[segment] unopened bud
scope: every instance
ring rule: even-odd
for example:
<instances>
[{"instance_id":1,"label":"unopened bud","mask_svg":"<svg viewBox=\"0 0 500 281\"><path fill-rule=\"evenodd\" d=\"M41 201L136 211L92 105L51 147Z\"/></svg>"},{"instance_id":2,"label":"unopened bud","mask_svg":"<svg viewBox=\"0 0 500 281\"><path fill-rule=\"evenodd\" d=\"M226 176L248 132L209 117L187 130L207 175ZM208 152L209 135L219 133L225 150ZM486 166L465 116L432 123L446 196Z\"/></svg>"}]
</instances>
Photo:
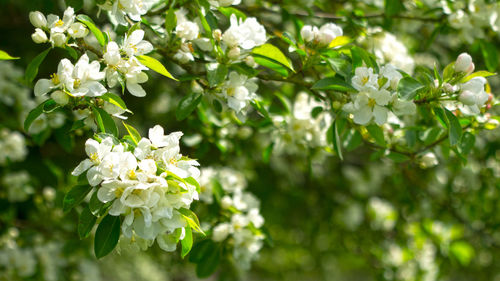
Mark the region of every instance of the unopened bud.
<instances>
[{"instance_id":1,"label":"unopened bud","mask_svg":"<svg viewBox=\"0 0 500 281\"><path fill-rule=\"evenodd\" d=\"M213 32L213 36L216 41L220 41L222 37L222 33L220 29L215 29Z\"/></svg>"},{"instance_id":2,"label":"unopened bud","mask_svg":"<svg viewBox=\"0 0 500 281\"><path fill-rule=\"evenodd\" d=\"M34 33L31 36L33 41L38 44L44 43L48 41L48 38L46 34L42 29L38 28L36 28Z\"/></svg>"},{"instance_id":3,"label":"unopened bud","mask_svg":"<svg viewBox=\"0 0 500 281\"><path fill-rule=\"evenodd\" d=\"M464 72L468 73L473 71L474 69L474 65L473 65L471 56L467 53L463 53L459 55L455 63L455 71L458 72Z\"/></svg>"},{"instance_id":4,"label":"unopened bud","mask_svg":"<svg viewBox=\"0 0 500 281\"><path fill-rule=\"evenodd\" d=\"M253 56L246 56L244 60L247 65L253 68L257 67L257 64L254 59Z\"/></svg>"},{"instance_id":5,"label":"unopened bud","mask_svg":"<svg viewBox=\"0 0 500 281\"><path fill-rule=\"evenodd\" d=\"M69 101L69 96L65 93L59 90L55 91L51 94L51 97L57 104L65 106Z\"/></svg>"},{"instance_id":6,"label":"unopened bud","mask_svg":"<svg viewBox=\"0 0 500 281\"><path fill-rule=\"evenodd\" d=\"M227 55L229 59L235 60L239 58L240 54L240 48L238 47L234 47L230 49Z\"/></svg>"},{"instance_id":7,"label":"unopened bud","mask_svg":"<svg viewBox=\"0 0 500 281\"><path fill-rule=\"evenodd\" d=\"M313 27L309 25L304 25L301 30L300 32L301 36L305 42L309 42L315 39L315 33Z\"/></svg>"},{"instance_id":8,"label":"unopened bud","mask_svg":"<svg viewBox=\"0 0 500 281\"><path fill-rule=\"evenodd\" d=\"M29 12L29 19L32 25L37 28L42 28L46 27L47 23L46 17L39 11Z\"/></svg>"},{"instance_id":9,"label":"unopened bud","mask_svg":"<svg viewBox=\"0 0 500 281\"><path fill-rule=\"evenodd\" d=\"M421 168L425 169L428 168L435 166L439 163L435 154L431 152L428 152L421 157L420 160L419 164Z\"/></svg>"},{"instance_id":10,"label":"unopened bud","mask_svg":"<svg viewBox=\"0 0 500 281\"><path fill-rule=\"evenodd\" d=\"M66 35L62 33L53 33L55 34L51 34L51 41L52 41L54 46L58 47L62 47L66 42Z\"/></svg>"}]
</instances>

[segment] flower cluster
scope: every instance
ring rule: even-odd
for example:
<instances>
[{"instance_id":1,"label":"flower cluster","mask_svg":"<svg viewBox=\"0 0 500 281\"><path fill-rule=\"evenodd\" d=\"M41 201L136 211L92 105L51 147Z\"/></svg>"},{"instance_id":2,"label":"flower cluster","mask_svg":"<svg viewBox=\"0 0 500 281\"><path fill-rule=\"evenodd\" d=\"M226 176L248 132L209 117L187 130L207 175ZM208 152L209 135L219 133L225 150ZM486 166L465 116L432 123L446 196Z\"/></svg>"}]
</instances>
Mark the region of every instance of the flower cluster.
<instances>
[{"instance_id":1,"label":"flower cluster","mask_svg":"<svg viewBox=\"0 0 500 281\"><path fill-rule=\"evenodd\" d=\"M333 23L327 23L323 25L318 29L316 26L306 25L303 26L300 32L301 36L305 42L309 43L310 42L324 46L328 46L337 36L342 36L343 32L342 28Z\"/></svg>"},{"instance_id":2,"label":"flower cluster","mask_svg":"<svg viewBox=\"0 0 500 281\"><path fill-rule=\"evenodd\" d=\"M54 46L60 47L65 45L70 37L75 39L84 37L88 34L88 30L83 23L75 22L74 8L69 7L65 10L62 20L57 15L49 14L46 18L40 11L31 12L29 16L30 21L35 28L35 32L32 34L32 38L35 43L43 43L50 42ZM46 33L50 34L48 37Z\"/></svg>"},{"instance_id":3,"label":"flower cluster","mask_svg":"<svg viewBox=\"0 0 500 281\"><path fill-rule=\"evenodd\" d=\"M359 92L351 94L351 102L344 105L343 109L348 113L352 113L354 122L361 125L369 124L373 119L378 125L382 125L387 122L388 115L391 111L397 115L411 115L416 113L416 106L413 101L409 101L399 98L396 91L399 81L402 77L402 74L398 72L394 66L390 65L382 66L378 74L374 72L373 68L363 67L359 67L355 69L355 74L351 81L354 88Z\"/></svg>"},{"instance_id":4,"label":"flower cluster","mask_svg":"<svg viewBox=\"0 0 500 281\"><path fill-rule=\"evenodd\" d=\"M16 131L11 131L8 129L4 128L0 130L0 149L3 151L0 155L0 166L4 166L10 162L18 162L23 161L26 157L28 152L26 146L25 137L20 133Z\"/></svg>"},{"instance_id":5,"label":"flower cluster","mask_svg":"<svg viewBox=\"0 0 500 281\"><path fill-rule=\"evenodd\" d=\"M227 53L229 58L234 59L239 58L240 54L240 48L246 50L250 50L257 46L263 45L267 41L265 28L256 20L256 18L251 17L247 18L243 21L240 17L239 21L234 13L230 18L230 26L222 35L221 40L228 47Z\"/></svg>"},{"instance_id":6,"label":"flower cluster","mask_svg":"<svg viewBox=\"0 0 500 281\"><path fill-rule=\"evenodd\" d=\"M246 114L246 110L249 106L251 100L257 98L256 92L258 88L258 85L246 76L242 74L238 74L237 72L231 72L228 76L228 80L225 81L222 87L222 94L223 98L227 100L228 106L236 112L239 118L244 120Z\"/></svg>"},{"instance_id":7,"label":"flower cluster","mask_svg":"<svg viewBox=\"0 0 500 281\"><path fill-rule=\"evenodd\" d=\"M131 35L125 35L122 46L120 46L114 41L108 43L103 56L104 61L107 65L105 69L106 79L108 86L112 88L119 84L121 80L125 82L127 90L133 95L141 98L147 94L139 84L148 81L148 75L141 71L149 69L137 60L136 56L147 54L153 50L153 45L144 39L144 30L135 30L129 34Z\"/></svg>"},{"instance_id":8,"label":"flower cluster","mask_svg":"<svg viewBox=\"0 0 500 281\"><path fill-rule=\"evenodd\" d=\"M111 21L123 25L128 25L126 18L127 17L136 22L141 21L141 16L147 13L155 4L159 2L158 0L107 0L102 4L98 4L102 9L108 11L109 15Z\"/></svg>"},{"instance_id":9,"label":"flower cluster","mask_svg":"<svg viewBox=\"0 0 500 281\"><path fill-rule=\"evenodd\" d=\"M86 151L89 158L81 162L71 174L78 176L86 171L88 181L91 186L99 186L97 190L97 198L104 203L113 202L108 213L113 216L124 216L122 227L123 240L129 243L137 245L143 249L149 247L156 240L159 246L166 251L174 251L178 241L184 239L185 229L188 225L181 210L189 208L193 200L198 200L197 184L196 180L200 174L197 162L180 154L179 141L182 135L181 131L165 135L162 127L158 125L149 130L149 138L142 138L135 147L127 144L118 142L110 137L105 137L99 142L90 138L86 143Z\"/></svg>"},{"instance_id":10,"label":"flower cluster","mask_svg":"<svg viewBox=\"0 0 500 281\"><path fill-rule=\"evenodd\" d=\"M259 211L260 202L255 196L245 190L247 184L243 175L235 170L228 168L221 168L216 170L211 168L202 169L200 181L202 192L201 199L207 202L212 202L212 194L216 194L214 183L224 195L220 199L220 206L229 213L229 218L213 227L212 239L216 242L228 241L233 247L233 254L234 258L243 269L248 269L252 261L258 257L258 253L263 245L264 236L259 229L263 226L264 220Z\"/></svg>"}]
</instances>

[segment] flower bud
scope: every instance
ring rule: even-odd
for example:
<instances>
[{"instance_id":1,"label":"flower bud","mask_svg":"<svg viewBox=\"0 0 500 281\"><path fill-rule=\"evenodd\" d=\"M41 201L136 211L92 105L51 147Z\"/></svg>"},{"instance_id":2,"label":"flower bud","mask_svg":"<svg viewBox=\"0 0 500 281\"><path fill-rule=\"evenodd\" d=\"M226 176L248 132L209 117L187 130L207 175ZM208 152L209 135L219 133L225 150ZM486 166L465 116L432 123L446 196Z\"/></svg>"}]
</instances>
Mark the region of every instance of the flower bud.
<instances>
[{"instance_id":1,"label":"flower bud","mask_svg":"<svg viewBox=\"0 0 500 281\"><path fill-rule=\"evenodd\" d=\"M454 86L449 83L444 82L442 86L445 92L448 93L453 93L457 90L455 86Z\"/></svg>"},{"instance_id":2,"label":"flower bud","mask_svg":"<svg viewBox=\"0 0 500 281\"><path fill-rule=\"evenodd\" d=\"M51 40L54 46L58 47L62 47L66 42L66 35L62 33L54 33L52 34L51 35Z\"/></svg>"},{"instance_id":3,"label":"flower bud","mask_svg":"<svg viewBox=\"0 0 500 281\"><path fill-rule=\"evenodd\" d=\"M221 200L221 207L225 209L226 209L230 208L233 204L233 202L232 198L226 195L227 196L224 196Z\"/></svg>"},{"instance_id":4,"label":"flower bud","mask_svg":"<svg viewBox=\"0 0 500 281\"><path fill-rule=\"evenodd\" d=\"M455 63L455 71L458 72L464 72L469 73L469 70L471 73L474 69L474 66L472 62L472 59L470 55L466 53L463 53L459 55ZM472 66L472 71L470 71L471 69Z\"/></svg>"},{"instance_id":5,"label":"flower bud","mask_svg":"<svg viewBox=\"0 0 500 281\"><path fill-rule=\"evenodd\" d=\"M429 152L425 154L420 158L419 166L423 169L429 168L437 165L439 163L435 154L431 152Z\"/></svg>"},{"instance_id":6,"label":"flower bud","mask_svg":"<svg viewBox=\"0 0 500 281\"><path fill-rule=\"evenodd\" d=\"M59 90L55 91L51 94L51 97L57 104L65 106L69 101L69 96L65 93Z\"/></svg>"},{"instance_id":7,"label":"flower bud","mask_svg":"<svg viewBox=\"0 0 500 281\"><path fill-rule=\"evenodd\" d=\"M309 42L313 40L314 40L315 34L313 27L309 25L304 25L301 30L300 32L301 36L304 40L305 42Z\"/></svg>"},{"instance_id":8,"label":"flower bud","mask_svg":"<svg viewBox=\"0 0 500 281\"><path fill-rule=\"evenodd\" d=\"M52 201L56 198L56 192L54 188L48 186L43 189L43 196L46 200L51 202Z\"/></svg>"},{"instance_id":9,"label":"flower bud","mask_svg":"<svg viewBox=\"0 0 500 281\"><path fill-rule=\"evenodd\" d=\"M240 54L240 48L238 47L234 47L230 49L227 55L229 59L235 60L239 58Z\"/></svg>"},{"instance_id":10,"label":"flower bud","mask_svg":"<svg viewBox=\"0 0 500 281\"><path fill-rule=\"evenodd\" d=\"M254 59L253 56L248 56L244 58L244 62L249 66L253 68L257 67L257 64Z\"/></svg>"},{"instance_id":11,"label":"flower bud","mask_svg":"<svg viewBox=\"0 0 500 281\"><path fill-rule=\"evenodd\" d=\"M47 23L46 17L39 11L34 11L36 12L30 12L29 15L29 19L32 25L37 28L42 28L46 27Z\"/></svg>"},{"instance_id":12,"label":"flower bud","mask_svg":"<svg viewBox=\"0 0 500 281\"><path fill-rule=\"evenodd\" d=\"M472 105L476 104L476 96L473 92L466 90L460 94L459 98L459 101L466 105Z\"/></svg>"},{"instance_id":13,"label":"flower bud","mask_svg":"<svg viewBox=\"0 0 500 281\"><path fill-rule=\"evenodd\" d=\"M222 33L220 29L215 29L213 32L213 36L216 41L220 41L222 37Z\"/></svg>"},{"instance_id":14,"label":"flower bud","mask_svg":"<svg viewBox=\"0 0 500 281\"><path fill-rule=\"evenodd\" d=\"M44 43L48 41L47 35L46 34L42 29L38 28L36 28L34 33L31 36L33 41L38 44Z\"/></svg>"}]
</instances>

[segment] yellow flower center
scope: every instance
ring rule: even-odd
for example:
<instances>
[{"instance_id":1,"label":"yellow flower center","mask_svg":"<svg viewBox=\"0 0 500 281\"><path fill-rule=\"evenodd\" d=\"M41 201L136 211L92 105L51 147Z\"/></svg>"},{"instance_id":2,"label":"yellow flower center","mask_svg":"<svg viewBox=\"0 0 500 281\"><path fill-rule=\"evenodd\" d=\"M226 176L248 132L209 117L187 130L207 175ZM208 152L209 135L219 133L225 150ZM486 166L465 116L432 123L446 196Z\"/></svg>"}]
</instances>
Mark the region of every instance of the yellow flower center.
<instances>
[{"instance_id":1,"label":"yellow flower center","mask_svg":"<svg viewBox=\"0 0 500 281\"><path fill-rule=\"evenodd\" d=\"M368 106L373 107L377 104L376 103L375 99L371 98L369 98L368 102Z\"/></svg>"},{"instance_id":2,"label":"yellow flower center","mask_svg":"<svg viewBox=\"0 0 500 281\"><path fill-rule=\"evenodd\" d=\"M90 159L94 164L98 164L99 162L98 154L97 153L93 153L90 155Z\"/></svg>"},{"instance_id":3,"label":"yellow flower center","mask_svg":"<svg viewBox=\"0 0 500 281\"><path fill-rule=\"evenodd\" d=\"M50 75L51 80L54 85L58 85L60 82L58 75L56 73L52 73L54 74Z\"/></svg>"},{"instance_id":4,"label":"yellow flower center","mask_svg":"<svg viewBox=\"0 0 500 281\"><path fill-rule=\"evenodd\" d=\"M79 79L75 79L74 81L74 85L73 86L75 89L79 87L81 84L81 80Z\"/></svg>"},{"instance_id":5,"label":"yellow flower center","mask_svg":"<svg viewBox=\"0 0 500 281\"><path fill-rule=\"evenodd\" d=\"M364 86L367 82L368 84L369 78L368 76L364 76L366 77L362 77L361 81Z\"/></svg>"},{"instance_id":6,"label":"yellow flower center","mask_svg":"<svg viewBox=\"0 0 500 281\"><path fill-rule=\"evenodd\" d=\"M226 92L228 96L234 96L235 90L234 88L228 88Z\"/></svg>"},{"instance_id":7,"label":"yellow flower center","mask_svg":"<svg viewBox=\"0 0 500 281\"><path fill-rule=\"evenodd\" d=\"M64 25L64 23L61 19L59 20L55 23L56 28L57 27L59 27Z\"/></svg>"},{"instance_id":8,"label":"yellow flower center","mask_svg":"<svg viewBox=\"0 0 500 281\"><path fill-rule=\"evenodd\" d=\"M119 187L115 189L115 195L118 199L119 198L122 196L124 189L121 187Z\"/></svg>"},{"instance_id":9,"label":"yellow flower center","mask_svg":"<svg viewBox=\"0 0 500 281\"><path fill-rule=\"evenodd\" d=\"M137 176L135 172L135 170L130 170L128 174L129 178L134 180L138 177Z\"/></svg>"}]
</instances>

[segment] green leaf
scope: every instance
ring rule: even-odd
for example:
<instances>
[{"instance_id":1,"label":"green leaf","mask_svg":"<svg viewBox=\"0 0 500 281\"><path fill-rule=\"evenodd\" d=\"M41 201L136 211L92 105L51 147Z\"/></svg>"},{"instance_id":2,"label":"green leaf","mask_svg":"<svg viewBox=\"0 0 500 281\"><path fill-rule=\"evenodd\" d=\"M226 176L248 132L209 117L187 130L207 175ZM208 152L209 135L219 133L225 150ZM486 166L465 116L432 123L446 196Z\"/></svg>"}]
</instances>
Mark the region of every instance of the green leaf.
<instances>
[{"instance_id":1,"label":"green leaf","mask_svg":"<svg viewBox=\"0 0 500 281\"><path fill-rule=\"evenodd\" d=\"M253 57L258 56L266 58L279 63L291 70L293 73L294 71L293 67L291 64L289 59L282 53L280 49L271 44L267 43L267 44L262 45L253 49L251 53L255 56Z\"/></svg>"},{"instance_id":2,"label":"green leaf","mask_svg":"<svg viewBox=\"0 0 500 281\"><path fill-rule=\"evenodd\" d=\"M351 151L357 148L362 142L362 137L360 133L356 130L354 129L350 129L345 135L344 139L343 146L346 150L347 151Z\"/></svg>"},{"instance_id":3,"label":"green leaf","mask_svg":"<svg viewBox=\"0 0 500 281\"><path fill-rule=\"evenodd\" d=\"M207 74L207 79L209 83L209 86L212 88L216 86L225 81L225 79L228 73L228 69L226 65L215 63L209 63L204 66L206 66Z\"/></svg>"},{"instance_id":4,"label":"green leaf","mask_svg":"<svg viewBox=\"0 0 500 281\"><path fill-rule=\"evenodd\" d=\"M97 215L103 206L105 204L99 200L97 196L98 192L96 190L91 196L88 207L92 214Z\"/></svg>"},{"instance_id":5,"label":"green leaf","mask_svg":"<svg viewBox=\"0 0 500 281\"><path fill-rule=\"evenodd\" d=\"M398 87L398 91L403 99L408 100L410 100L414 98L418 90L423 88L425 86L415 79L411 77L403 77L399 82Z\"/></svg>"},{"instance_id":6,"label":"green leaf","mask_svg":"<svg viewBox=\"0 0 500 281\"><path fill-rule=\"evenodd\" d=\"M331 130L332 137L332 141L334 149L341 160L343 160L342 149L342 144L340 140L338 124L337 120L336 118L332 125Z\"/></svg>"},{"instance_id":7,"label":"green leaf","mask_svg":"<svg viewBox=\"0 0 500 281\"><path fill-rule=\"evenodd\" d=\"M185 236L183 240L181 242L182 248L181 253L181 257L184 258L190 251L193 245L193 238L192 231L190 227L185 227Z\"/></svg>"},{"instance_id":8,"label":"green leaf","mask_svg":"<svg viewBox=\"0 0 500 281\"><path fill-rule=\"evenodd\" d=\"M184 179L186 183L187 183L191 185L195 186L198 193L201 193L201 187L198 181L192 177L189 177Z\"/></svg>"},{"instance_id":9,"label":"green leaf","mask_svg":"<svg viewBox=\"0 0 500 281\"><path fill-rule=\"evenodd\" d=\"M386 144L383 130L380 126L372 124L366 127L366 128L371 136L372 136L377 144L385 148Z\"/></svg>"},{"instance_id":10,"label":"green leaf","mask_svg":"<svg viewBox=\"0 0 500 281\"><path fill-rule=\"evenodd\" d=\"M94 244L94 253L98 259L103 257L110 253L116 246L118 242L120 234L120 229L121 221L119 216L115 216L107 215L100 223L97 228L95 235Z\"/></svg>"},{"instance_id":11,"label":"green leaf","mask_svg":"<svg viewBox=\"0 0 500 281\"><path fill-rule=\"evenodd\" d=\"M36 107L30 111L26 118L24 122L24 129L27 133L31 125L44 111L43 108L44 110L45 105L50 104L57 104L51 99L50 99L43 102Z\"/></svg>"},{"instance_id":12,"label":"green leaf","mask_svg":"<svg viewBox=\"0 0 500 281\"><path fill-rule=\"evenodd\" d=\"M89 29L94 35L101 46L105 46L107 42L105 35L98 29L92 19L86 15L82 14L81 14L76 17L76 19L86 25Z\"/></svg>"},{"instance_id":13,"label":"green leaf","mask_svg":"<svg viewBox=\"0 0 500 281\"><path fill-rule=\"evenodd\" d=\"M230 18L232 14L235 14L238 19L242 19L245 20L246 18L246 14L241 11L235 8L231 7L218 7L218 9L222 14L228 18Z\"/></svg>"},{"instance_id":14,"label":"green leaf","mask_svg":"<svg viewBox=\"0 0 500 281\"><path fill-rule=\"evenodd\" d=\"M405 162L411 159L410 157L404 154L399 153L395 152L392 152L388 154L387 157L397 163L400 163Z\"/></svg>"},{"instance_id":15,"label":"green leaf","mask_svg":"<svg viewBox=\"0 0 500 281\"><path fill-rule=\"evenodd\" d=\"M461 265L465 266L469 265L471 261L475 254L474 249L471 245L464 241L454 241L450 246L450 251L457 259L460 263Z\"/></svg>"},{"instance_id":16,"label":"green leaf","mask_svg":"<svg viewBox=\"0 0 500 281\"><path fill-rule=\"evenodd\" d=\"M262 66L266 67L275 71L284 77L288 77L288 73L287 68L282 65L283 64L278 63L273 60L268 59L263 57L255 56L254 55L254 59L256 63Z\"/></svg>"},{"instance_id":17,"label":"green leaf","mask_svg":"<svg viewBox=\"0 0 500 281\"><path fill-rule=\"evenodd\" d=\"M461 83L464 83L470 80L475 77L487 77L497 75L497 73L495 73L487 71L477 71L465 77L461 80Z\"/></svg>"},{"instance_id":18,"label":"green leaf","mask_svg":"<svg viewBox=\"0 0 500 281\"><path fill-rule=\"evenodd\" d=\"M113 135L118 138L118 129L112 117L104 110L100 108L96 107L92 107L92 110L94 114L95 118L95 120L101 132L108 133Z\"/></svg>"},{"instance_id":19,"label":"green leaf","mask_svg":"<svg viewBox=\"0 0 500 281\"><path fill-rule=\"evenodd\" d=\"M482 52L486 67L490 72L494 72L498 67L499 60L497 51L495 45L487 41L483 40L481 40L480 44L481 48L481 52Z\"/></svg>"},{"instance_id":20,"label":"green leaf","mask_svg":"<svg viewBox=\"0 0 500 281\"><path fill-rule=\"evenodd\" d=\"M351 49L351 54L353 58L353 69L362 65L362 61L364 61L367 66L373 68L378 72L378 66L375 59L372 54L368 53L367 51L362 48L355 46L354 45Z\"/></svg>"},{"instance_id":21,"label":"green leaf","mask_svg":"<svg viewBox=\"0 0 500 281\"><path fill-rule=\"evenodd\" d=\"M63 200L63 212L67 212L80 203L87 195L92 189L93 187L87 184L82 184L84 185L77 185L72 188L65 196Z\"/></svg>"},{"instance_id":22,"label":"green leaf","mask_svg":"<svg viewBox=\"0 0 500 281\"><path fill-rule=\"evenodd\" d=\"M190 94L185 96L179 103L176 110L176 119L180 121L183 120L189 116L196 108L200 102L202 98L202 94L198 92L194 92Z\"/></svg>"},{"instance_id":23,"label":"green leaf","mask_svg":"<svg viewBox=\"0 0 500 281\"><path fill-rule=\"evenodd\" d=\"M454 62L448 64L443 71L443 80L446 82L453 78L453 76L455 72L454 66Z\"/></svg>"},{"instance_id":24,"label":"green leaf","mask_svg":"<svg viewBox=\"0 0 500 281\"><path fill-rule=\"evenodd\" d=\"M198 218L194 212L188 209L184 208L181 208L177 210L179 211L179 212L186 221L191 228L205 236L205 234L201 228L200 225Z\"/></svg>"},{"instance_id":25,"label":"green leaf","mask_svg":"<svg viewBox=\"0 0 500 281\"><path fill-rule=\"evenodd\" d=\"M472 133L468 132L465 132L462 137L459 144L459 150L461 154L465 155L469 154L473 147L474 147L475 141L475 137Z\"/></svg>"},{"instance_id":26,"label":"green leaf","mask_svg":"<svg viewBox=\"0 0 500 281\"><path fill-rule=\"evenodd\" d=\"M154 71L164 76L172 79L178 81L178 80L171 75L163 65L161 62L154 58L149 56L144 55L135 57L139 60L140 63Z\"/></svg>"},{"instance_id":27,"label":"green leaf","mask_svg":"<svg viewBox=\"0 0 500 281\"><path fill-rule=\"evenodd\" d=\"M274 142L272 142L272 143L268 145L264 151L262 153L263 162L265 163L269 163L270 159L274 146Z\"/></svg>"},{"instance_id":28,"label":"green leaf","mask_svg":"<svg viewBox=\"0 0 500 281\"><path fill-rule=\"evenodd\" d=\"M82 0L65 0L66 6L69 6L75 9L73 10L76 12L82 9L83 7L84 1Z\"/></svg>"},{"instance_id":29,"label":"green leaf","mask_svg":"<svg viewBox=\"0 0 500 281\"><path fill-rule=\"evenodd\" d=\"M207 239L196 244L193 248L190 255L190 261L196 263L197 262L196 273L199 278L204 278L208 277L213 274L216 270L220 262L221 256L221 250L219 246L212 241Z\"/></svg>"},{"instance_id":30,"label":"green leaf","mask_svg":"<svg viewBox=\"0 0 500 281\"><path fill-rule=\"evenodd\" d=\"M165 23L165 28L169 33L173 31L176 28L177 24L177 20L176 15L174 9L171 7L166 14Z\"/></svg>"},{"instance_id":31,"label":"green leaf","mask_svg":"<svg viewBox=\"0 0 500 281\"><path fill-rule=\"evenodd\" d=\"M330 66L335 72L344 77L348 77L351 70L350 67L350 63L346 59L340 58L328 58L327 60Z\"/></svg>"},{"instance_id":32,"label":"green leaf","mask_svg":"<svg viewBox=\"0 0 500 281\"><path fill-rule=\"evenodd\" d=\"M6 52L2 50L0 50L0 60L15 60L20 58L18 57L14 57L10 55Z\"/></svg>"},{"instance_id":33,"label":"green leaf","mask_svg":"<svg viewBox=\"0 0 500 281\"><path fill-rule=\"evenodd\" d=\"M349 37L345 36L338 36L335 38L329 43L328 48L333 48L346 45L350 43L351 41L351 39Z\"/></svg>"},{"instance_id":34,"label":"green leaf","mask_svg":"<svg viewBox=\"0 0 500 281\"><path fill-rule=\"evenodd\" d=\"M387 17L390 17L395 15L402 11L404 8L404 7L401 0L385 0L384 10Z\"/></svg>"},{"instance_id":35,"label":"green leaf","mask_svg":"<svg viewBox=\"0 0 500 281\"><path fill-rule=\"evenodd\" d=\"M100 98L120 108L124 110L127 110L126 104L125 103L121 97L115 94L111 93L105 93L105 94L99 97Z\"/></svg>"},{"instance_id":36,"label":"green leaf","mask_svg":"<svg viewBox=\"0 0 500 281\"><path fill-rule=\"evenodd\" d=\"M450 145L453 146L457 144L458 144L462 135L462 128L458 119L453 113L446 109L444 109L446 116L448 120L449 128L449 137Z\"/></svg>"},{"instance_id":37,"label":"green leaf","mask_svg":"<svg viewBox=\"0 0 500 281\"><path fill-rule=\"evenodd\" d=\"M440 124L446 129L448 129L447 118L445 113L443 109L444 108L438 107L434 107L433 110Z\"/></svg>"},{"instance_id":38,"label":"green leaf","mask_svg":"<svg viewBox=\"0 0 500 281\"><path fill-rule=\"evenodd\" d=\"M89 237L88 236L96 222L97 218L97 217L94 216L89 208L90 207L85 207L79 216L78 227L78 232L80 239L85 239L83 238Z\"/></svg>"},{"instance_id":39,"label":"green leaf","mask_svg":"<svg viewBox=\"0 0 500 281\"><path fill-rule=\"evenodd\" d=\"M331 77L328 77L320 80L315 83L311 88L311 89L316 90L334 90L344 92L356 92L357 90L353 88L350 84L339 78L335 76Z\"/></svg>"},{"instance_id":40,"label":"green leaf","mask_svg":"<svg viewBox=\"0 0 500 281\"><path fill-rule=\"evenodd\" d=\"M252 100L251 105L260 113L267 119L269 119L271 118L268 111L267 110L257 99L253 99L255 100Z\"/></svg>"},{"instance_id":41,"label":"green leaf","mask_svg":"<svg viewBox=\"0 0 500 281\"><path fill-rule=\"evenodd\" d=\"M128 124L123 121L122 122L128 133L131 137L134 143L137 145L139 141L140 141L142 137L141 136L135 128Z\"/></svg>"},{"instance_id":42,"label":"green leaf","mask_svg":"<svg viewBox=\"0 0 500 281\"><path fill-rule=\"evenodd\" d=\"M38 69L40 65L46 57L49 52L52 48L49 48L44 51L35 57L28 65L26 69L25 76L25 80L29 85L34 80L38 73Z\"/></svg>"}]
</instances>

